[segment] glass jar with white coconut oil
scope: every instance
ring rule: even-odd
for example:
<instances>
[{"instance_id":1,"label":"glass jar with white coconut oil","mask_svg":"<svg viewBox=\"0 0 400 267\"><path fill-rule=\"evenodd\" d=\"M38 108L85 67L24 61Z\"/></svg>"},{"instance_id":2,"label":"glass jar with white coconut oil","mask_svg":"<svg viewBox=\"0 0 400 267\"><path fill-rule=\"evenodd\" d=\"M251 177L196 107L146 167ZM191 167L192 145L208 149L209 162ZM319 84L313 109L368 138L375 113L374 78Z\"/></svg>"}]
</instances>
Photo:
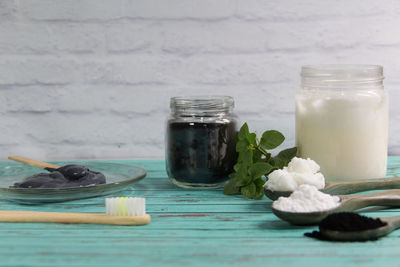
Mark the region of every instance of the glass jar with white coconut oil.
<instances>
[{"instance_id":1,"label":"glass jar with white coconut oil","mask_svg":"<svg viewBox=\"0 0 400 267\"><path fill-rule=\"evenodd\" d=\"M296 96L296 141L300 157L314 159L321 167L321 171L328 181L347 181L376 178L380 178L386 176L388 132L388 96L383 86L383 67L375 65L311 65L302 67L302 85Z\"/></svg>"}]
</instances>

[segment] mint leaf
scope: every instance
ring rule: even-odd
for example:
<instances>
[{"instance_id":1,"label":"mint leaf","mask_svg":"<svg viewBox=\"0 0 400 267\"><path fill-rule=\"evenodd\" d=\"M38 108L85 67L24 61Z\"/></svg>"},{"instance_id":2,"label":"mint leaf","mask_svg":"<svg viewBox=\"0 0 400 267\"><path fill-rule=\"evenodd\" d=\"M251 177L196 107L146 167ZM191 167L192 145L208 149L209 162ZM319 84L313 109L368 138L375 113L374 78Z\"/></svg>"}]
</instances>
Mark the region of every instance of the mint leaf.
<instances>
[{"instance_id":1,"label":"mint leaf","mask_svg":"<svg viewBox=\"0 0 400 267\"><path fill-rule=\"evenodd\" d=\"M263 198L264 194L264 189L263 185L265 184L264 180L263 180L260 178L256 180L255 179L254 183L256 187L256 191L254 195L254 199L256 199L258 200Z\"/></svg>"},{"instance_id":2,"label":"mint leaf","mask_svg":"<svg viewBox=\"0 0 400 267\"><path fill-rule=\"evenodd\" d=\"M234 184L238 187L241 187L246 186L252 182L251 176L243 176L245 177L240 177L240 179L237 179L236 183Z\"/></svg>"},{"instance_id":3,"label":"mint leaf","mask_svg":"<svg viewBox=\"0 0 400 267\"><path fill-rule=\"evenodd\" d=\"M257 140L256 133L250 133L248 136L247 141L248 139L249 144L253 145L254 146L258 145L257 144Z\"/></svg>"},{"instance_id":4,"label":"mint leaf","mask_svg":"<svg viewBox=\"0 0 400 267\"><path fill-rule=\"evenodd\" d=\"M239 187L244 186L250 183L251 182L251 178L248 174L248 166L241 164L237 172L236 173L236 177L237 177L235 185Z\"/></svg>"},{"instance_id":5,"label":"mint leaf","mask_svg":"<svg viewBox=\"0 0 400 267\"><path fill-rule=\"evenodd\" d=\"M278 157L273 157L272 159L271 157L269 161L268 161L272 166L276 166L278 169L282 169L285 165L285 161L281 159Z\"/></svg>"},{"instance_id":6,"label":"mint leaf","mask_svg":"<svg viewBox=\"0 0 400 267\"><path fill-rule=\"evenodd\" d=\"M237 188L235 179L231 179L225 184L224 189L224 194L229 195L238 194L240 191L240 187L238 187Z\"/></svg>"},{"instance_id":7,"label":"mint leaf","mask_svg":"<svg viewBox=\"0 0 400 267\"><path fill-rule=\"evenodd\" d=\"M236 177L240 179L244 178L248 176L248 167L245 165L241 164L239 167L238 171L236 173Z\"/></svg>"},{"instance_id":8,"label":"mint leaf","mask_svg":"<svg viewBox=\"0 0 400 267\"><path fill-rule=\"evenodd\" d=\"M253 162L257 162L262 161L262 158L263 154L258 150L254 150L253 153Z\"/></svg>"},{"instance_id":9,"label":"mint leaf","mask_svg":"<svg viewBox=\"0 0 400 267\"><path fill-rule=\"evenodd\" d=\"M240 129L238 135L238 139L241 140L247 140L249 133L249 129L247 123L245 123Z\"/></svg>"},{"instance_id":10,"label":"mint leaf","mask_svg":"<svg viewBox=\"0 0 400 267\"><path fill-rule=\"evenodd\" d=\"M279 132L274 130L270 130L264 132L260 141L260 145L263 149L267 150L270 149L274 149L280 145L281 144L282 144L285 139L285 137Z\"/></svg>"},{"instance_id":11,"label":"mint leaf","mask_svg":"<svg viewBox=\"0 0 400 267\"><path fill-rule=\"evenodd\" d=\"M271 158L270 163L280 169L288 165L288 164L292 159L292 158L296 156L297 152L297 148L295 146L294 148L290 148L282 151L275 156L276 157Z\"/></svg>"},{"instance_id":12,"label":"mint leaf","mask_svg":"<svg viewBox=\"0 0 400 267\"><path fill-rule=\"evenodd\" d=\"M264 162L256 162L258 163L254 163L249 169L250 175L254 178L259 178L263 175L267 175L273 168L273 166L268 163Z\"/></svg>"},{"instance_id":13,"label":"mint leaf","mask_svg":"<svg viewBox=\"0 0 400 267\"><path fill-rule=\"evenodd\" d=\"M256 185L254 183L250 183L249 185L243 187L242 186L240 190L241 194L248 198L254 198L254 197L256 194Z\"/></svg>"},{"instance_id":14,"label":"mint leaf","mask_svg":"<svg viewBox=\"0 0 400 267\"><path fill-rule=\"evenodd\" d=\"M251 165L253 162L253 150L249 149L245 150L240 153L239 152L238 163L245 165L246 166L247 166Z\"/></svg>"},{"instance_id":15,"label":"mint leaf","mask_svg":"<svg viewBox=\"0 0 400 267\"><path fill-rule=\"evenodd\" d=\"M247 149L249 144L247 140L239 140L236 145L236 152L240 152L245 150Z\"/></svg>"},{"instance_id":16,"label":"mint leaf","mask_svg":"<svg viewBox=\"0 0 400 267\"><path fill-rule=\"evenodd\" d=\"M237 172L241 165L242 164L236 163L238 164L235 164L233 168L235 172ZM231 175L234 175L236 173L232 173L228 176L231 177Z\"/></svg>"},{"instance_id":17,"label":"mint leaf","mask_svg":"<svg viewBox=\"0 0 400 267\"><path fill-rule=\"evenodd\" d=\"M292 147L294 148L291 148L280 151L276 157L278 157L284 160L288 163L296 156L297 152L297 147Z\"/></svg>"}]
</instances>

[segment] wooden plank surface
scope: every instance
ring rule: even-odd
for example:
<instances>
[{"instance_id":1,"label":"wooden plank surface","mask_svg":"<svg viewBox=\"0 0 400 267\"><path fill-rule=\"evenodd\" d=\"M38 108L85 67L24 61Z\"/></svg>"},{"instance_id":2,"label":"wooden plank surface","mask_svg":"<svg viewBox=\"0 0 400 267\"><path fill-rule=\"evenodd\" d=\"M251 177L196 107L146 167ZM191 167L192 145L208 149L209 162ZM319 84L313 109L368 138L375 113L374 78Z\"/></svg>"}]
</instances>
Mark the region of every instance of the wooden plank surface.
<instances>
[{"instance_id":1,"label":"wooden plank surface","mask_svg":"<svg viewBox=\"0 0 400 267\"><path fill-rule=\"evenodd\" d=\"M121 160L116 162L132 163L148 170L148 176L138 184L115 196L141 196L147 198L147 211L153 217L150 225L138 227L91 225L35 224L4 223L0 225L0 266L191 266L262 266L266 265L287 266L352 266L359 263L365 266L396 265L400 262L400 231L394 232L390 236L374 242L339 243L318 241L304 237L304 233L316 229L316 227L297 227L281 221L272 214L270 209L271 201L266 198L260 201L244 199L240 196L224 196L221 190L202 191L178 189L167 180L163 160ZM31 206L15 204L7 201L0 201L1 210L28 210L78 212L104 212L104 198L94 198L79 201ZM388 167L388 176L400 175L400 157L390 157ZM387 216L400 215L400 211L393 209L378 210L372 208L367 214L371 216ZM0 164L17 164L19 163L0 162Z\"/></svg>"}]
</instances>

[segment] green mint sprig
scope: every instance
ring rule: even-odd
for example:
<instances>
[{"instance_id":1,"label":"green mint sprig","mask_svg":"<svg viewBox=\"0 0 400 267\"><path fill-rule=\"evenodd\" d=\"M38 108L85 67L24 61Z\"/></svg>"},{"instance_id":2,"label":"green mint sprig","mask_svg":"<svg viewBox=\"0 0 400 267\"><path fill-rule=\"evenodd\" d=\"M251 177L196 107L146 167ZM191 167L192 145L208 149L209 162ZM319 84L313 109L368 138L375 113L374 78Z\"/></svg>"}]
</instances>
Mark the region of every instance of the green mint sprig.
<instances>
[{"instance_id":1,"label":"green mint sprig","mask_svg":"<svg viewBox=\"0 0 400 267\"><path fill-rule=\"evenodd\" d=\"M236 146L236 151L239 153L237 162L234 167L234 172L229 175L230 179L224 188L224 194L230 195L239 193L248 198L253 199L262 199L264 195L263 186L265 182L262 177L267 175L276 169L280 169L287 165L296 154L298 149L295 147L283 150L273 157L267 150L275 149L282 144L285 138L280 132L273 130L265 131L262 135L261 139L258 138L255 132L250 133L246 122L241 128L238 134L238 140Z\"/></svg>"}]
</instances>

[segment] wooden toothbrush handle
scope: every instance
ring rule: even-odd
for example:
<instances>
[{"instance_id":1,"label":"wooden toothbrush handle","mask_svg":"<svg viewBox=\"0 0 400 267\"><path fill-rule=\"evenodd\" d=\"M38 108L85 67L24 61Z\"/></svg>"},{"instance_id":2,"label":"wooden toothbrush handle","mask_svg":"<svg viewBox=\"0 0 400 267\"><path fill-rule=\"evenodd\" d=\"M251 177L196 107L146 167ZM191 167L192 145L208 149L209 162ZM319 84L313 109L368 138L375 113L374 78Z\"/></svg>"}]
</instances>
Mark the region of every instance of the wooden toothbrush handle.
<instances>
[{"instance_id":1,"label":"wooden toothbrush handle","mask_svg":"<svg viewBox=\"0 0 400 267\"><path fill-rule=\"evenodd\" d=\"M142 216L110 216L105 214L99 213L72 213L50 212L22 211L0 211L0 222L32 223L55 223L78 224L95 224L118 225L145 225L150 223L151 219L150 215L147 214Z\"/></svg>"},{"instance_id":2,"label":"wooden toothbrush handle","mask_svg":"<svg viewBox=\"0 0 400 267\"><path fill-rule=\"evenodd\" d=\"M20 156L9 156L8 159L11 160L19 162L32 166L42 168L52 168L56 169L60 167L60 166L44 162L38 161Z\"/></svg>"}]
</instances>

